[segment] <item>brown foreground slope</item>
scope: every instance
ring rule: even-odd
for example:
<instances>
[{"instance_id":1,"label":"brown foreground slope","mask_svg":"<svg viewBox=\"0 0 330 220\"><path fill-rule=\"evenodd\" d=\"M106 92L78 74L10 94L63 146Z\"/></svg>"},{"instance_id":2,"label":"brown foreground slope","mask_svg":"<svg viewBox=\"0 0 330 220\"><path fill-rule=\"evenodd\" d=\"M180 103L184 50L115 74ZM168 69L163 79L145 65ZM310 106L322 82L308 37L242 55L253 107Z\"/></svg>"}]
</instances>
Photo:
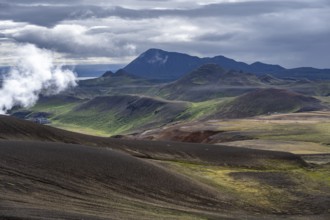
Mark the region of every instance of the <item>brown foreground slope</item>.
<instances>
[{"instance_id":1,"label":"brown foreground slope","mask_svg":"<svg viewBox=\"0 0 330 220\"><path fill-rule=\"evenodd\" d=\"M84 146L53 143L21 141L0 141L0 175L1 179L0 216L32 217L30 218L59 216L63 218L103 218L107 217L117 219L129 218L134 219L135 215L143 217L144 215L157 216L157 211L149 211L144 209L152 209L159 210L160 214L169 217L175 214L184 215L186 210L205 210L223 210L231 207L220 199L216 192L189 181L183 177L160 167L125 154L106 149L98 149Z\"/></svg>"},{"instance_id":2,"label":"brown foreground slope","mask_svg":"<svg viewBox=\"0 0 330 220\"><path fill-rule=\"evenodd\" d=\"M296 155L288 153L188 143L123 140L82 135L7 117L0 116L0 159L0 219L244 219L281 219L285 216L294 219L328 219L330 212L330 186L325 180L329 179L328 167L310 168Z\"/></svg>"}]
</instances>

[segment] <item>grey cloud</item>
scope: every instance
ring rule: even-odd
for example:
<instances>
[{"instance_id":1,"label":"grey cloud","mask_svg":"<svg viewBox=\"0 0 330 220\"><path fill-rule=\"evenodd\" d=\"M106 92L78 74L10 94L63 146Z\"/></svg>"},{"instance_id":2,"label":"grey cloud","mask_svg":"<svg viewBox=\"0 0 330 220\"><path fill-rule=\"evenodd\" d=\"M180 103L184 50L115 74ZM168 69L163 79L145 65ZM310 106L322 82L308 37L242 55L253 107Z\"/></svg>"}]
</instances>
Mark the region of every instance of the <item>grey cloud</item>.
<instances>
[{"instance_id":1,"label":"grey cloud","mask_svg":"<svg viewBox=\"0 0 330 220\"><path fill-rule=\"evenodd\" d=\"M95 35L90 35L83 27L75 25L63 25L52 28L38 27L40 26L26 27L18 32L6 36L22 43L31 43L37 45L38 47L50 49L63 53L70 54L73 56L79 56L84 57L93 56L100 57L104 56L116 57L129 55L133 54L135 49L133 45L111 34Z\"/></svg>"},{"instance_id":2,"label":"grey cloud","mask_svg":"<svg viewBox=\"0 0 330 220\"><path fill-rule=\"evenodd\" d=\"M39 25L48 26L54 25L60 21L66 19L72 10L73 9L69 7L59 6L22 6L10 4L2 4L0 6L2 9L0 12L0 20L12 20L18 22L26 22Z\"/></svg>"},{"instance_id":3,"label":"grey cloud","mask_svg":"<svg viewBox=\"0 0 330 220\"><path fill-rule=\"evenodd\" d=\"M49 4L53 5L64 4L71 4L80 3L83 1L79 0L55 0L57 1L51 0L28 0L30 1L22 0L1 0L5 3L12 4Z\"/></svg>"},{"instance_id":4,"label":"grey cloud","mask_svg":"<svg viewBox=\"0 0 330 220\"><path fill-rule=\"evenodd\" d=\"M322 0L258 1L227 3L188 7L188 2L180 1L185 6L178 9L174 7L174 1L151 0L138 1L143 3L139 10L132 6L135 1L122 0L128 4L119 6L115 1L99 1L93 5L91 0L62 1L52 4L53 1L28 1L34 3L43 2L51 5L35 6L24 5L24 0L8 0L0 6L0 20L11 20L25 22L37 25L29 25L24 28L26 24L9 27L3 24L4 31L11 27L11 31L1 35L15 40L19 42L28 42L63 53L68 57L74 57L83 59L87 57L120 57L140 53L147 49L156 47L172 51L179 51L201 56L223 55L247 62L253 62L257 60L264 62L281 64L288 67L303 66L329 67L329 58L330 44L328 38L330 31L327 21L330 20L330 8L329 1ZM167 4L167 9L155 9L148 7L146 2L156 5Z\"/></svg>"},{"instance_id":5,"label":"grey cloud","mask_svg":"<svg viewBox=\"0 0 330 220\"><path fill-rule=\"evenodd\" d=\"M77 19L84 19L93 17L100 18L104 18L112 16L128 19L135 19L158 18L163 16L194 17L207 17L236 16L240 17L245 16L255 16L259 14L268 13L284 10L297 10L303 8L318 7L322 7L324 4L312 4L304 2L276 1L255 2L255 1L248 2L226 3L206 5L191 9L131 9L117 6L113 7L107 7L95 5L76 5L71 3L65 6L55 4L50 6L40 5L31 6L23 5L16 5L8 2L7 4L3 4L0 6L6 10L0 10L0 19L5 19L35 24L45 26L52 26L64 20ZM53 1L33 1L38 2L50 3ZM20 3L25 1L14 1L14 3L20 2ZM66 3L68 1L60 1Z\"/></svg>"},{"instance_id":6,"label":"grey cloud","mask_svg":"<svg viewBox=\"0 0 330 220\"><path fill-rule=\"evenodd\" d=\"M195 40L200 41L208 41L212 42L225 41L232 39L237 34L233 33L228 33L222 34L215 32L214 33L210 33L204 34L195 38L197 39Z\"/></svg>"},{"instance_id":7,"label":"grey cloud","mask_svg":"<svg viewBox=\"0 0 330 220\"><path fill-rule=\"evenodd\" d=\"M115 7L111 9L104 9L93 11L93 16L100 17L115 16L123 18L131 19L154 18L165 16L173 16L193 18L202 17L219 17L228 16L233 17L254 16L266 13L269 13L286 10L297 10L305 8L310 8L312 7L319 8L323 7L323 4L311 4L304 2L276 1L269 1L261 2L251 1L249 2L223 3L206 5L191 9L138 9L140 10L126 8L122 7Z\"/></svg>"}]
</instances>

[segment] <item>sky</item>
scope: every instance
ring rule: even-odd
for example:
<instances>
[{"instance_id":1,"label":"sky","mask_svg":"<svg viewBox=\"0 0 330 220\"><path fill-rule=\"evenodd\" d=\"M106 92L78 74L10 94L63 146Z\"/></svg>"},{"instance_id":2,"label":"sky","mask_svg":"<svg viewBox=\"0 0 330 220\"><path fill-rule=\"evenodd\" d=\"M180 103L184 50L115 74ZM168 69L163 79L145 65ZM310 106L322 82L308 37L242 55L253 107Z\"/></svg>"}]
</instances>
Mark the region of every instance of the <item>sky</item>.
<instances>
[{"instance_id":1,"label":"sky","mask_svg":"<svg viewBox=\"0 0 330 220\"><path fill-rule=\"evenodd\" d=\"M211 57L217 55L223 55L239 61L250 63L257 61L274 64L279 64L288 68L303 66L311 66L321 68L330 68L330 0L324 0L193 0L124 0L118 1L104 0L0 0L0 65L10 65L16 60L15 51L25 43L31 43L40 48L50 49L56 52L56 62L68 64L126 64L149 48L159 48L164 50L180 52L203 57Z\"/></svg>"}]
</instances>

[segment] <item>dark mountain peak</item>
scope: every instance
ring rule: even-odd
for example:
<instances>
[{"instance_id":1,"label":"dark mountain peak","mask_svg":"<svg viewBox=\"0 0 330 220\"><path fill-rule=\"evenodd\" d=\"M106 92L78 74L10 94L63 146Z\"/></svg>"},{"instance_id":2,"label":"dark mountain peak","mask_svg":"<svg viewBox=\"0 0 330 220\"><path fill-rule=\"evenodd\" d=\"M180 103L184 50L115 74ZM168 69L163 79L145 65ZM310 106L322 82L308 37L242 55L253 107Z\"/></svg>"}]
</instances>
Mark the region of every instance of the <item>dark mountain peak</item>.
<instances>
[{"instance_id":1,"label":"dark mountain peak","mask_svg":"<svg viewBox=\"0 0 330 220\"><path fill-rule=\"evenodd\" d=\"M235 70L227 70L223 68L217 64L209 63L211 64L205 64L194 70L175 82L174 84L179 85L187 85L204 86L208 85L209 86L214 85L212 86L229 85L237 86L250 85L255 85L261 83L255 75L251 74L242 73Z\"/></svg>"},{"instance_id":2,"label":"dark mountain peak","mask_svg":"<svg viewBox=\"0 0 330 220\"><path fill-rule=\"evenodd\" d=\"M163 50L157 49L149 49L134 60L124 68L124 70L135 75L146 78L151 79L156 79L173 80L177 79L187 72L191 71L199 66L204 63L197 57L195 57L185 54L173 52L168 52Z\"/></svg>"},{"instance_id":3,"label":"dark mountain peak","mask_svg":"<svg viewBox=\"0 0 330 220\"><path fill-rule=\"evenodd\" d=\"M282 71L286 69L284 68L283 67L279 65L267 64L266 64L258 61L253 63L250 66L250 70L253 72L261 72L268 73L266 72L273 73L271 72Z\"/></svg>"},{"instance_id":4,"label":"dark mountain peak","mask_svg":"<svg viewBox=\"0 0 330 220\"><path fill-rule=\"evenodd\" d=\"M150 49L145 52L138 57L139 58L146 62L150 64L156 64L161 65L166 63L169 56L169 52L161 50L162 49L156 49L152 48L154 49Z\"/></svg>"},{"instance_id":5,"label":"dark mountain peak","mask_svg":"<svg viewBox=\"0 0 330 220\"><path fill-rule=\"evenodd\" d=\"M167 56L171 55L172 56L181 56L195 58L202 59L196 56L192 56L188 54L184 53L169 51L164 50L155 48L150 48L152 49L149 49L140 55L139 57L142 58L158 55L164 56L168 55Z\"/></svg>"},{"instance_id":6,"label":"dark mountain peak","mask_svg":"<svg viewBox=\"0 0 330 220\"><path fill-rule=\"evenodd\" d=\"M252 62L251 66L261 66L265 64L259 61L257 61L253 63Z\"/></svg>"},{"instance_id":7,"label":"dark mountain peak","mask_svg":"<svg viewBox=\"0 0 330 220\"><path fill-rule=\"evenodd\" d=\"M209 59L220 62L222 61L225 62L229 62L236 63L237 61L233 59L229 58L226 57L222 55L217 55L219 56L216 56L212 58Z\"/></svg>"},{"instance_id":8,"label":"dark mountain peak","mask_svg":"<svg viewBox=\"0 0 330 220\"><path fill-rule=\"evenodd\" d=\"M322 70L311 68L304 68L286 69L279 65L267 64L258 61L250 65L246 63L237 61L233 59L221 55L213 57L208 57L202 58L195 56L191 56L187 54L175 52L170 52L159 49L153 48L146 51L126 66L124 69L125 70L132 74L143 78L169 81L176 80L204 64L213 63L218 65L227 70L234 70L240 72L251 73L259 75L270 74L274 75L275 77L284 78L290 77L299 78L317 79L324 78L330 78L330 70Z\"/></svg>"},{"instance_id":9,"label":"dark mountain peak","mask_svg":"<svg viewBox=\"0 0 330 220\"><path fill-rule=\"evenodd\" d=\"M141 57L149 55L153 55L159 53L161 54L166 53L170 53L161 49L153 48L151 48L149 49L140 55Z\"/></svg>"},{"instance_id":10,"label":"dark mountain peak","mask_svg":"<svg viewBox=\"0 0 330 220\"><path fill-rule=\"evenodd\" d=\"M100 77L112 77L114 74L112 71L107 71Z\"/></svg>"},{"instance_id":11,"label":"dark mountain peak","mask_svg":"<svg viewBox=\"0 0 330 220\"><path fill-rule=\"evenodd\" d=\"M243 71L247 71L249 67L249 65L243 62L239 62L233 59L225 57L225 56L220 55L212 58L203 58L204 62L214 63L217 64L223 68L229 70Z\"/></svg>"}]
</instances>

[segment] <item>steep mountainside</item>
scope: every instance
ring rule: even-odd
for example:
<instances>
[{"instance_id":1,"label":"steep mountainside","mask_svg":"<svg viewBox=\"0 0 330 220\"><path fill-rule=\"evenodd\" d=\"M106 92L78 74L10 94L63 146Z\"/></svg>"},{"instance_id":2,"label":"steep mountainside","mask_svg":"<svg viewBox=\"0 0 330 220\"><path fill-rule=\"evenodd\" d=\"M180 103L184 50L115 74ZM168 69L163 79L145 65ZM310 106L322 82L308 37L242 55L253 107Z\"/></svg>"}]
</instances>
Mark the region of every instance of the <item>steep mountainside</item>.
<instances>
[{"instance_id":1,"label":"steep mountainside","mask_svg":"<svg viewBox=\"0 0 330 220\"><path fill-rule=\"evenodd\" d=\"M145 78L154 79L172 80L177 79L185 73L194 69L203 63L200 58L184 54L173 52L169 52L157 49L150 49L143 53L124 68L128 72Z\"/></svg>"}]
</instances>

